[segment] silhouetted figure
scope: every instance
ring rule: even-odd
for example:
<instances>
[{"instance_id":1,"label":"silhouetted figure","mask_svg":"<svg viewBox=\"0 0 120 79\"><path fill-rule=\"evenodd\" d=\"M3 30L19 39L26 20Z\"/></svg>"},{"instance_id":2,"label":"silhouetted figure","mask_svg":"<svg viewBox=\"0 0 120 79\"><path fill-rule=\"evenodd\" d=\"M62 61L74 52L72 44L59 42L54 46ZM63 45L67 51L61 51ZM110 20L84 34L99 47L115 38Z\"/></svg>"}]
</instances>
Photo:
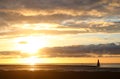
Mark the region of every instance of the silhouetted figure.
<instances>
[{"instance_id":1,"label":"silhouetted figure","mask_svg":"<svg viewBox=\"0 0 120 79\"><path fill-rule=\"evenodd\" d=\"M100 62L98 58L97 65L98 69L100 66Z\"/></svg>"}]
</instances>

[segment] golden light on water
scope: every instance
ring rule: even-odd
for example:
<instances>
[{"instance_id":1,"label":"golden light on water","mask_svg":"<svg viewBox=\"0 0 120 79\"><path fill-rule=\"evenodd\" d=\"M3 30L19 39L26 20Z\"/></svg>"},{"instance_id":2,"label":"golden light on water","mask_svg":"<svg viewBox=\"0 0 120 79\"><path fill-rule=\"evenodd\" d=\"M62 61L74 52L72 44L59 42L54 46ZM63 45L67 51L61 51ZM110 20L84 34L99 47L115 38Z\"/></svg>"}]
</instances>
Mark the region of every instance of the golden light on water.
<instances>
[{"instance_id":1,"label":"golden light on water","mask_svg":"<svg viewBox=\"0 0 120 79\"><path fill-rule=\"evenodd\" d=\"M28 70L32 71L35 71L35 68L31 68Z\"/></svg>"}]
</instances>

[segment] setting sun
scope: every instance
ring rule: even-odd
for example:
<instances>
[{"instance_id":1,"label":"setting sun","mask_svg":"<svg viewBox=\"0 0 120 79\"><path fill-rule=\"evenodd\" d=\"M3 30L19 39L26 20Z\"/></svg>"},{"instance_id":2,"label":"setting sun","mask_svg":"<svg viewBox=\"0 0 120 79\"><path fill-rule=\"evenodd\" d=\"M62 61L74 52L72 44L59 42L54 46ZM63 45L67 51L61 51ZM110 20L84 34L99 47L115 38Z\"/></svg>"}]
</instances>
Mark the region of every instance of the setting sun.
<instances>
[{"instance_id":1,"label":"setting sun","mask_svg":"<svg viewBox=\"0 0 120 79\"><path fill-rule=\"evenodd\" d=\"M35 56L30 56L32 57L24 58L22 62L24 62L26 64L30 65L34 65L40 62L40 58L38 58Z\"/></svg>"},{"instance_id":2,"label":"setting sun","mask_svg":"<svg viewBox=\"0 0 120 79\"><path fill-rule=\"evenodd\" d=\"M15 40L17 44L16 45L15 49L20 51L24 53L33 54L37 53L39 49L44 47L48 44L46 39L45 39L41 37L21 37L23 38L18 38Z\"/></svg>"}]
</instances>

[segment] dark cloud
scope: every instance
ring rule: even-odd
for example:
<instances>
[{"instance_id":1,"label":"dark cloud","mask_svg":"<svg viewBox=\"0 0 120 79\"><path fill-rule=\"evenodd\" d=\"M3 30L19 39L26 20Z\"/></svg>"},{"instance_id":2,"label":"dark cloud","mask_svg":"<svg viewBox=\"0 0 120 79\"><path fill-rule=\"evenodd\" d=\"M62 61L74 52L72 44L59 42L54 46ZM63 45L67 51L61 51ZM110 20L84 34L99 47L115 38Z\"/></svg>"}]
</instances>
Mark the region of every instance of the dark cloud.
<instances>
[{"instance_id":1,"label":"dark cloud","mask_svg":"<svg viewBox=\"0 0 120 79\"><path fill-rule=\"evenodd\" d=\"M41 9L45 10L46 8L46 10L59 8L64 9L64 8L69 9L73 9L77 10L75 9L82 10L92 10L90 9L104 10L105 8L105 11L107 6L110 7L119 8L119 5L118 6L117 3L119 4L120 3L120 1L118 0L10 0L12 1L6 0L1 0L0 2L2 10L3 8L8 9L22 9L20 8L24 9L22 8L29 9L33 9L37 10Z\"/></svg>"},{"instance_id":2,"label":"dark cloud","mask_svg":"<svg viewBox=\"0 0 120 79\"><path fill-rule=\"evenodd\" d=\"M72 8L76 9L74 8L80 8L81 5L82 6L86 7L85 6L92 4L90 5L93 5L101 1L102 0L83 0L85 1L81 0L69 0L71 1L67 0L10 0L12 1L6 0L1 0L0 4L1 2L1 8L4 8L2 7L12 9L20 8L24 7L22 8L33 9L48 9L59 8L63 7L61 8L70 8L68 9ZM84 7L81 7L82 8Z\"/></svg>"},{"instance_id":3,"label":"dark cloud","mask_svg":"<svg viewBox=\"0 0 120 79\"><path fill-rule=\"evenodd\" d=\"M2 58L3 59L16 58L25 58L31 56L27 53L23 53L19 51L0 51L0 60Z\"/></svg>"},{"instance_id":4,"label":"dark cloud","mask_svg":"<svg viewBox=\"0 0 120 79\"><path fill-rule=\"evenodd\" d=\"M52 57L96 57L101 56L99 57L109 56L107 57L111 56L109 57L115 56L119 56L120 55L119 50L120 52L120 45L116 45L115 43L108 43L110 44L105 44L91 45L82 45L72 46L60 47L46 48L40 50L40 54L41 52L43 56L44 54L49 56Z\"/></svg>"}]
</instances>

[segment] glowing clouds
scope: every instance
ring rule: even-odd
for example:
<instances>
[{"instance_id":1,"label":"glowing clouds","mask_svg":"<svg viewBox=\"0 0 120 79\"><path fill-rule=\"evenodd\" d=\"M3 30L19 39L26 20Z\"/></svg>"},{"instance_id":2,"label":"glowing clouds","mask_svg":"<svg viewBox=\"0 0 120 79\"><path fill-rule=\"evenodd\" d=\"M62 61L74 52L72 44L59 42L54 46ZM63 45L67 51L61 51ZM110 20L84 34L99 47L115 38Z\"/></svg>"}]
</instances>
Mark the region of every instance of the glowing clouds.
<instances>
[{"instance_id":1,"label":"glowing clouds","mask_svg":"<svg viewBox=\"0 0 120 79\"><path fill-rule=\"evenodd\" d=\"M17 29L25 30L25 29L38 30L49 29L56 28L61 25L53 23L28 23L30 24L26 23L22 23L24 24L16 24L12 26L15 27ZM21 26L21 27L20 28L20 26Z\"/></svg>"},{"instance_id":2,"label":"glowing clouds","mask_svg":"<svg viewBox=\"0 0 120 79\"><path fill-rule=\"evenodd\" d=\"M84 15L89 16L94 16L99 17L103 16L107 14L106 12L99 11L94 9L85 11L86 10L80 10L80 12L78 8L78 10L71 9L67 10L69 9L60 8L62 9L58 8L60 9L45 10L40 10L42 9L38 10L33 10L31 9L32 10L28 9L12 10L9 10L1 9L0 12L6 12L4 13L10 12L19 14L27 17L28 16L47 16L58 15L62 15L77 16L84 16L82 15L86 16Z\"/></svg>"}]
</instances>

